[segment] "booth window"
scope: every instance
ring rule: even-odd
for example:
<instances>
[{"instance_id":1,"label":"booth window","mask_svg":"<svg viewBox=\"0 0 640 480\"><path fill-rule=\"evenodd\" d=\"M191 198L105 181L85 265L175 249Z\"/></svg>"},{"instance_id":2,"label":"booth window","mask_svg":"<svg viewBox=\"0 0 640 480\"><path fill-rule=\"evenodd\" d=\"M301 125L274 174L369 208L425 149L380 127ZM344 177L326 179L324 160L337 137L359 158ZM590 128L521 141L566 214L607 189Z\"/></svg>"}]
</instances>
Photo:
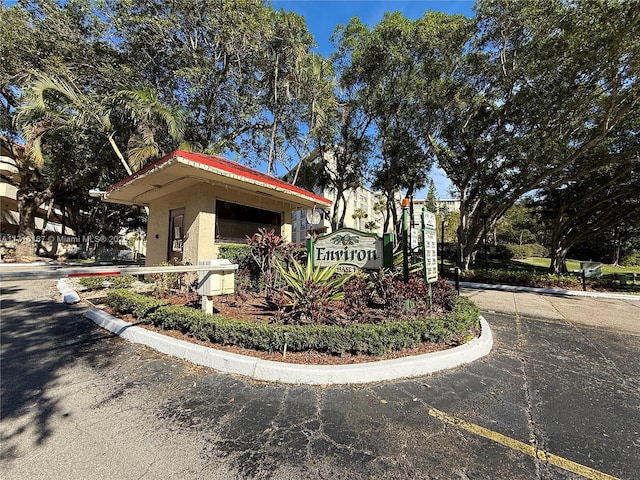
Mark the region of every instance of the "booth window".
<instances>
[{"instance_id":1,"label":"booth window","mask_svg":"<svg viewBox=\"0 0 640 480\"><path fill-rule=\"evenodd\" d=\"M221 200L216 200L216 242L225 243L246 243L246 236L251 236L257 232L260 227L268 230L273 229L276 233L280 234L282 223L282 213L257 208L225 201Z\"/></svg>"}]
</instances>

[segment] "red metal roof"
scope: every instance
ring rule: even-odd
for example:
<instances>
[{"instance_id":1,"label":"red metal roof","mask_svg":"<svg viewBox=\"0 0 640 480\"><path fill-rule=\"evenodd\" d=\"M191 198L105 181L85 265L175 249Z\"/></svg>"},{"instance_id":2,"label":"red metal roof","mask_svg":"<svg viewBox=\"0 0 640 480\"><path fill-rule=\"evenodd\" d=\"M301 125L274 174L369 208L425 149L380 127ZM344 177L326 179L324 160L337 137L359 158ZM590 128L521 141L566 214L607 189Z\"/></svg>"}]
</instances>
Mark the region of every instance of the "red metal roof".
<instances>
[{"instance_id":1,"label":"red metal roof","mask_svg":"<svg viewBox=\"0 0 640 480\"><path fill-rule=\"evenodd\" d=\"M261 183L275 188L284 190L316 200L321 203L329 205L333 203L331 200L299 187L266 174L219 156L177 150L155 161L136 172L132 175L114 184L108 191L112 191L135 180L137 177L141 176L154 169L159 167L173 159L179 157L241 177Z\"/></svg>"}]
</instances>

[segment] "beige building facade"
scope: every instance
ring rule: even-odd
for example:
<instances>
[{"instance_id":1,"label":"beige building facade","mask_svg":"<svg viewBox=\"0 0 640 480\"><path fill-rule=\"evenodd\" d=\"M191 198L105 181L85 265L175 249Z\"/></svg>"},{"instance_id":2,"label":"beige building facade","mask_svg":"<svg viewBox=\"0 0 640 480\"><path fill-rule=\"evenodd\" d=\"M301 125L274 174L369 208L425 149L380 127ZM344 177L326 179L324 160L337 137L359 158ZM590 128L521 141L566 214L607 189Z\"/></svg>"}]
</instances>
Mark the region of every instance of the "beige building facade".
<instances>
[{"instance_id":1,"label":"beige building facade","mask_svg":"<svg viewBox=\"0 0 640 480\"><path fill-rule=\"evenodd\" d=\"M346 204L345 227L377 234L382 237L383 233L384 219L383 213L375 206L383 199L380 195L365 187L361 187L345 192ZM330 216L333 210L329 209L325 211L316 211L314 219L314 212L305 210L293 212L292 223L292 241L296 243L303 243L308 234L312 233L325 234L331 232ZM323 197L331 199L335 204L335 193L330 189L324 189L321 193Z\"/></svg>"}]
</instances>

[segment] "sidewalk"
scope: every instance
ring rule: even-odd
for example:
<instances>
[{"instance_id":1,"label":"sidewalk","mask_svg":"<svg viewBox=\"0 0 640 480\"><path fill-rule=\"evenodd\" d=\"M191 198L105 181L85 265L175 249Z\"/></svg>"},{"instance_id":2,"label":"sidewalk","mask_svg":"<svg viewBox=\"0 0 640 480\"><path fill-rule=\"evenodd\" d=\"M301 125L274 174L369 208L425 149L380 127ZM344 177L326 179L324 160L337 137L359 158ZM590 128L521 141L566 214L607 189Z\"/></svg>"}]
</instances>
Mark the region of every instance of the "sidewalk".
<instances>
[{"instance_id":1,"label":"sidewalk","mask_svg":"<svg viewBox=\"0 0 640 480\"><path fill-rule=\"evenodd\" d=\"M614 299L606 295L593 295L588 296L565 293L541 293L537 291L520 289L512 291L497 290L490 287L484 288L471 288L462 286L460 294L468 297L478 304L482 312L492 312L551 320L567 321L600 328L614 328L632 334L640 335L640 297L616 295Z\"/></svg>"}]
</instances>

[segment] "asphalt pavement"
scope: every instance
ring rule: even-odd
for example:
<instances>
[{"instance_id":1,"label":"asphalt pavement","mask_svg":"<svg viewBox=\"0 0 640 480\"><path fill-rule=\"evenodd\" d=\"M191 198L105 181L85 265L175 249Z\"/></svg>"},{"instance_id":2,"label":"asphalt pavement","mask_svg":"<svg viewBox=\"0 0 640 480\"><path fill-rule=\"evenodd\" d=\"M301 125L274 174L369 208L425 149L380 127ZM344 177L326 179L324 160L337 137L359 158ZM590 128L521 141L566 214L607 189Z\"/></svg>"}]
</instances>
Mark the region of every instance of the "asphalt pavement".
<instances>
[{"instance_id":1,"label":"asphalt pavement","mask_svg":"<svg viewBox=\"0 0 640 480\"><path fill-rule=\"evenodd\" d=\"M87 306L63 304L53 281L27 281L1 285L1 437L0 477L4 479L243 479L247 478L378 479L635 479L640 466L640 302L636 300L572 297L480 290L462 291L478 303L495 336L491 354L468 365L422 377L355 386L285 385L255 381L187 363L125 340L99 328L82 316Z\"/></svg>"}]
</instances>

